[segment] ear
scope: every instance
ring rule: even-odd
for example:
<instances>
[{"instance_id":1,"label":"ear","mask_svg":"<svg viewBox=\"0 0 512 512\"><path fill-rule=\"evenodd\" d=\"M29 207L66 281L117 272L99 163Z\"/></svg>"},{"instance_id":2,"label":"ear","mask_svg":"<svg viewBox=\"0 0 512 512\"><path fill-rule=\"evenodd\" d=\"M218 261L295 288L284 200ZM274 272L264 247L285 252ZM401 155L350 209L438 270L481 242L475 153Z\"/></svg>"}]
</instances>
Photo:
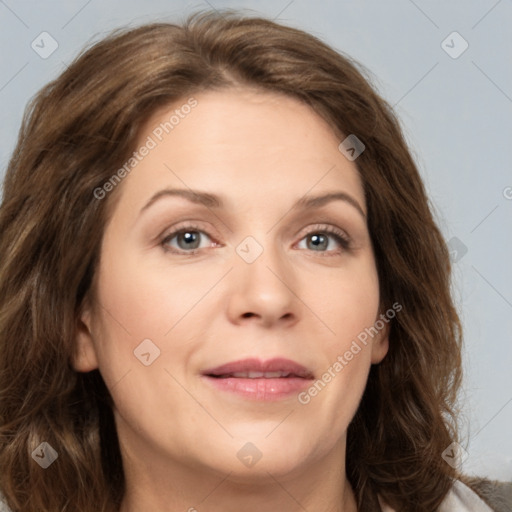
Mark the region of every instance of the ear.
<instances>
[{"instance_id":1,"label":"ear","mask_svg":"<svg viewBox=\"0 0 512 512\"><path fill-rule=\"evenodd\" d=\"M77 321L75 343L75 349L71 364L77 372L88 372L98 368L98 360L91 327L92 323L92 309L88 300L86 299L79 318Z\"/></svg>"},{"instance_id":2,"label":"ear","mask_svg":"<svg viewBox=\"0 0 512 512\"><path fill-rule=\"evenodd\" d=\"M389 339L390 323L388 319L388 322L380 320L385 324L383 328L379 330L378 334L373 338L372 345L371 364L379 364L383 360L387 353L389 348Z\"/></svg>"}]
</instances>

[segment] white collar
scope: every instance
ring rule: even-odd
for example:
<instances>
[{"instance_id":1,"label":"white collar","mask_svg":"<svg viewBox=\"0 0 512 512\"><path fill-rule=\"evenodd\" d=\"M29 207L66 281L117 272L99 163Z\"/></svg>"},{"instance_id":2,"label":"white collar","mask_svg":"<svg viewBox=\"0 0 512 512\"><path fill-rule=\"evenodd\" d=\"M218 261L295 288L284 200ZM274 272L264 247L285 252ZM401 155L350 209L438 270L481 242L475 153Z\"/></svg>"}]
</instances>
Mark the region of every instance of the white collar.
<instances>
[{"instance_id":1,"label":"white collar","mask_svg":"<svg viewBox=\"0 0 512 512\"><path fill-rule=\"evenodd\" d=\"M473 491L459 480L455 480L453 485L449 492L446 496L437 512L493 512L491 508ZM397 512L388 505L379 497L379 502L381 506L382 512Z\"/></svg>"}]
</instances>

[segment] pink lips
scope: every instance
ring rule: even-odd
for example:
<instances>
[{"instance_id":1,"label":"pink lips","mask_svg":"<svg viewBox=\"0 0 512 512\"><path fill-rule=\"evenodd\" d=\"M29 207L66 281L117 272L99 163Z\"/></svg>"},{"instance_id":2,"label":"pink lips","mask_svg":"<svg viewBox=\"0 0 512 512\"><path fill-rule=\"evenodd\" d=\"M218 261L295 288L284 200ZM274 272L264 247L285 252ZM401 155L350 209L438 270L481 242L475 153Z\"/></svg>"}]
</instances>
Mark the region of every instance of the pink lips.
<instances>
[{"instance_id":1,"label":"pink lips","mask_svg":"<svg viewBox=\"0 0 512 512\"><path fill-rule=\"evenodd\" d=\"M202 376L217 389L260 401L272 401L285 398L309 386L314 375L303 366L290 360L282 358L277 358L266 361L252 358L228 363L202 372Z\"/></svg>"}]
</instances>

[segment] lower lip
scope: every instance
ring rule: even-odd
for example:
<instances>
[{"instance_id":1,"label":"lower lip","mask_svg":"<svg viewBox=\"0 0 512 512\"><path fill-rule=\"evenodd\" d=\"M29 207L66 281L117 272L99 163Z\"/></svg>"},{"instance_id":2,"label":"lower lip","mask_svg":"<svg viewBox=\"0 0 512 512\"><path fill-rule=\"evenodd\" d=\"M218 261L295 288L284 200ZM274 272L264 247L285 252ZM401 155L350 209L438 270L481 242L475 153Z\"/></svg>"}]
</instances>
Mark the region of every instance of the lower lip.
<instances>
[{"instance_id":1,"label":"lower lip","mask_svg":"<svg viewBox=\"0 0 512 512\"><path fill-rule=\"evenodd\" d=\"M308 379L296 377L284 378L256 378L252 379L246 378L218 378L207 376L203 376L209 383L217 389L239 395L240 396L258 401L274 401L287 398L296 394L310 385L312 381Z\"/></svg>"}]
</instances>

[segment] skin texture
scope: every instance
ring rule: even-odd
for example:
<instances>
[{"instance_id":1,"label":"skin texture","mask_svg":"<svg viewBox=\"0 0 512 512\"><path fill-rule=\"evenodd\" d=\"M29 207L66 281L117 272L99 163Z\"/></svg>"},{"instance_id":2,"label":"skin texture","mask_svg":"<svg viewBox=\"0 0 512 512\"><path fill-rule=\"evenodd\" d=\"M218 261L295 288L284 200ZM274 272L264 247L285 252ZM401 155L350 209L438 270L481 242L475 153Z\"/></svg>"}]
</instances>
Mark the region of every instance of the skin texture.
<instances>
[{"instance_id":1,"label":"skin texture","mask_svg":"<svg viewBox=\"0 0 512 512\"><path fill-rule=\"evenodd\" d=\"M356 200L363 212L367 212L363 188L354 162L349 162L337 148L341 141L321 117L295 99L246 89L207 92L196 95L197 106L145 156L122 182L119 200L104 232L99 268L95 277L94 299L85 305L77 333L79 353L73 365L78 372L99 369L111 393L127 484L122 512L194 510L215 512L277 510L356 511L355 500L344 470L346 431L362 396L371 364L380 363L388 349L387 327L378 332L325 387L304 406L295 395L274 402L257 401L215 389L201 377L202 370L244 358L289 358L310 369L317 379L349 349L355 337L379 318L379 288L376 265L365 217L349 202L336 200L316 209L297 210L291 207L301 197L342 191ZM161 198L140 214L142 208L156 192L166 188L194 189L223 196L225 208L208 208L175 196ZM327 226L336 227L351 238L349 248L343 248L332 235L319 249L311 240ZM147 367L133 354L143 339L151 339L161 354ZM188 255L184 237L164 238L191 223L200 241L196 254ZM161 122L168 119L177 104L154 113L140 134L138 148ZM250 235L264 251L251 263L246 262L236 248ZM236 455L248 441L257 447L262 458L249 468ZM253 242L244 249L256 250Z\"/></svg>"}]
</instances>

